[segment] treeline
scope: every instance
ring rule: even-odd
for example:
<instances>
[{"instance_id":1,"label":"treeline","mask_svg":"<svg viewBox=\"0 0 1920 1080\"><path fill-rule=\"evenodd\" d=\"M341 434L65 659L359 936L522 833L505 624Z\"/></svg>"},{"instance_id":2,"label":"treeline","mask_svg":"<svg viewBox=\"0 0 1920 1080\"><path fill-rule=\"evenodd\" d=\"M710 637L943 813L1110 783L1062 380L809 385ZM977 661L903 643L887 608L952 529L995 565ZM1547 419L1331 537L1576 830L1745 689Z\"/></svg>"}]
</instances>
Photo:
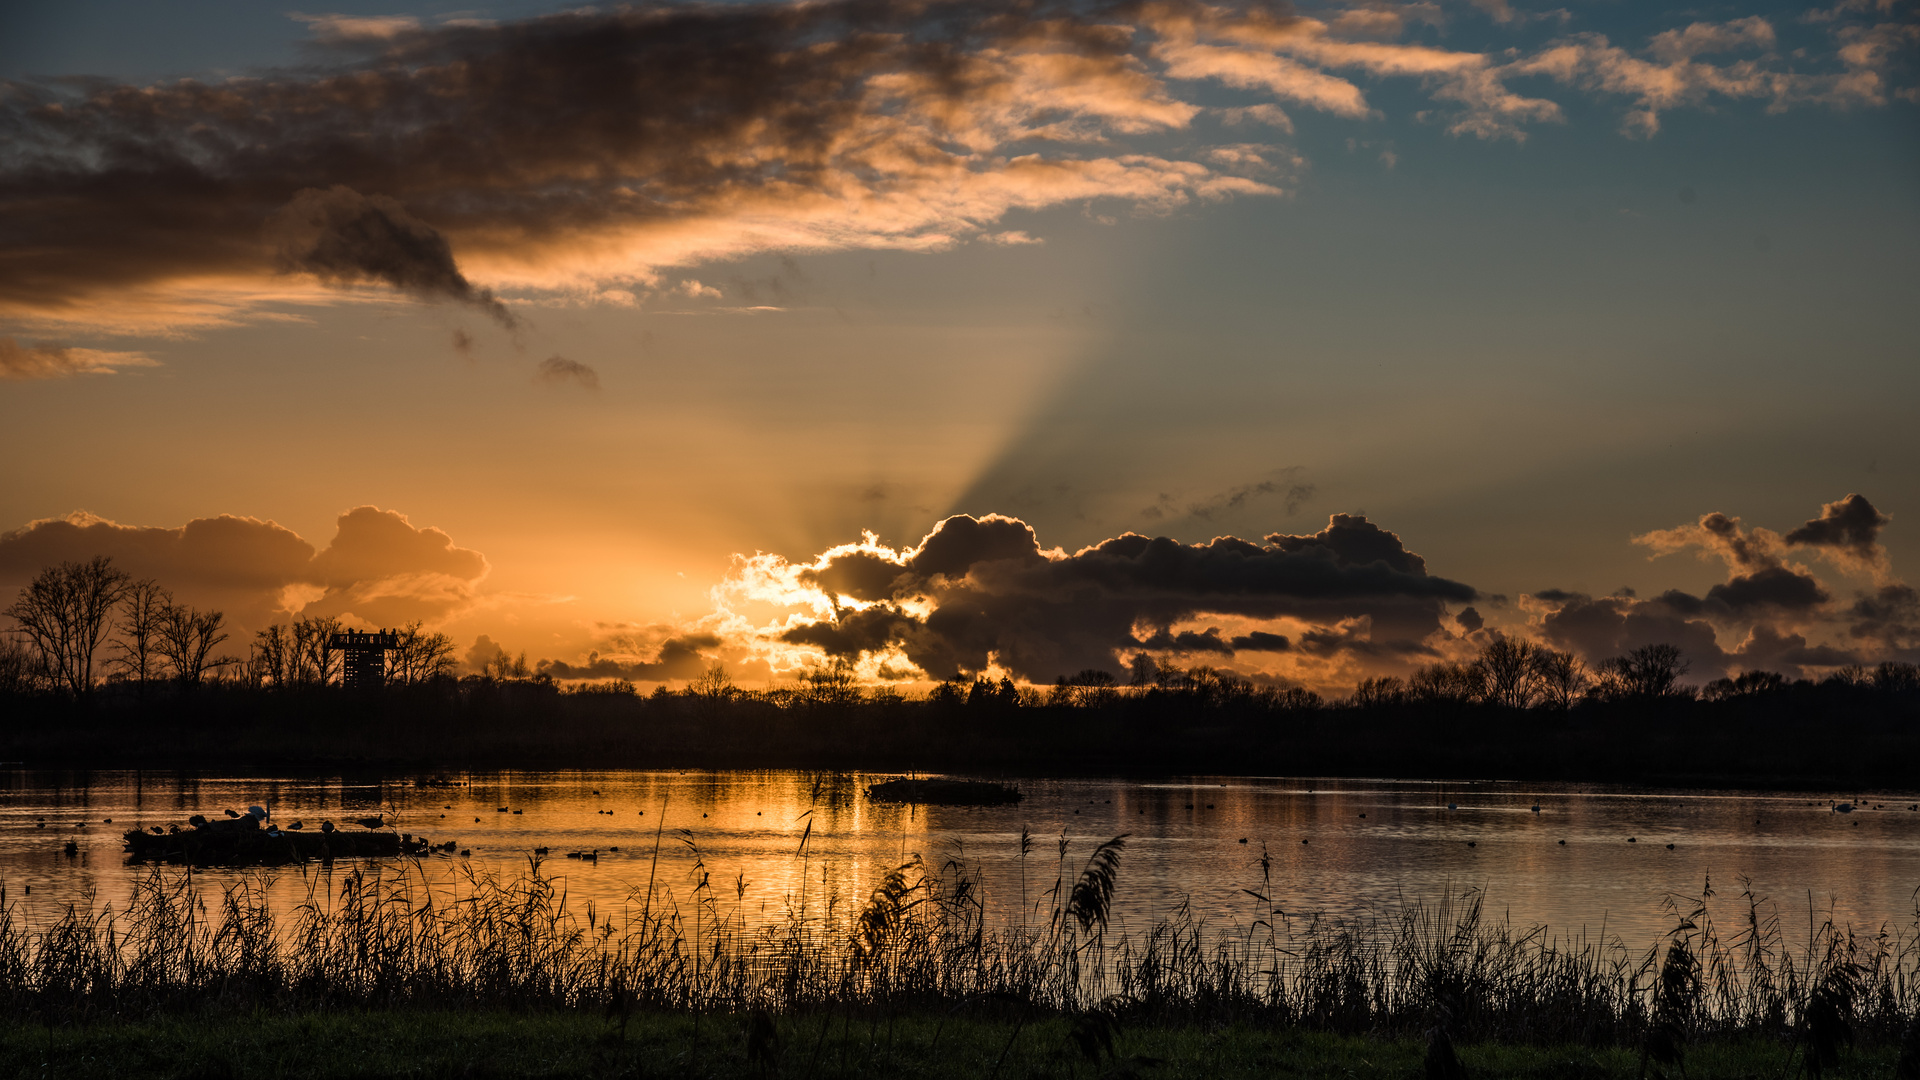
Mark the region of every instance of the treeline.
<instances>
[{"instance_id":1,"label":"treeline","mask_svg":"<svg viewBox=\"0 0 1920 1080\"><path fill-rule=\"evenodd\" d=\"M135 580L104 556L82 563L65 563L44 569L3 612L16 629L0 635L0 695L52 694L82 701L99 696L147 698L169 692L193 691L209 683L283 689L322 687L339 682L344 655L328 648L329 636L347 629L337 617L308 617L258 630L240 657L215 650L232 646L224 613L175 603L172 594L153 579ZM400 647L388 653L388 681L412 686L452 675L456 669L453 640L416 622L392 631Z\"/></svg>"},{"instance_id":2,"label":"treeline","mask_svg":"<svg viewBox=\"0 0 1920 1080\"><path fill-rule=\"evenodd\" d=\"M716 670L683 689L641 693L630 683L610 682L564 687L537 676L444 676L367 695L334 686L210 681L194 693L140 698L102 694L88 703L52 693L14 696L0 728L0 759L51 767L449 770L505 768L774 768L994 774L1182 774L1410 776L1822 788L1915 787L1911 761L1920 760L1920 697L1906 668L1890 669L1894 677L1781 682L1768 689L1704 696L1580 696L1568 708L1506 706L1485 698L1384 695L1328 702L1306 691L1259 686L1199 667L1171 673L1147 686L1089 685L1087 678L1043 691L989 680L949 683L915 698L860 685L830 670L772 691L743 691Z\"/></svg>"},{"instance_id":3,"label":"treeline","mask_svg":"<svg viewBox=\"0 0 1920 1080\"><path fill-rule=\"evenodd\" d=\"M1331 701L1300 687L1264 684L1203 666L1176 669L1136 656L1125 685L1107 671L1085 670L1045 688L983 678L953 679L915 696L861 684L846 667L819 668L786 687L748 691L717 665L678 691L662 686L647 695L625 681L562 685L503 653L478 673L456 677L452 641L414 626L402 629L388 687L372 694L340 687L338 657L324 648L336 621L307 618L257 633L243 658L214 652L226 638L219 612L192 611L99 560L44 573L6 613L25 629L0 656L0 760L78 767L452 768L549 767L803 768L1004 773L1198 773L1404 776L1914 787L1911 762L1920 759L1920 667L1899 663L1844 669L1815 682L1756 670L1695 689L1682 682L1688 659L1672 645L1648 646L1595 665L1521 639L1495 639L1472 659L1361 682L1349 697ZM139 628L149 607L163 632L143 639ZM106 656L102 675L90 674L88 643Z\"/></svg>"}]
</instances>

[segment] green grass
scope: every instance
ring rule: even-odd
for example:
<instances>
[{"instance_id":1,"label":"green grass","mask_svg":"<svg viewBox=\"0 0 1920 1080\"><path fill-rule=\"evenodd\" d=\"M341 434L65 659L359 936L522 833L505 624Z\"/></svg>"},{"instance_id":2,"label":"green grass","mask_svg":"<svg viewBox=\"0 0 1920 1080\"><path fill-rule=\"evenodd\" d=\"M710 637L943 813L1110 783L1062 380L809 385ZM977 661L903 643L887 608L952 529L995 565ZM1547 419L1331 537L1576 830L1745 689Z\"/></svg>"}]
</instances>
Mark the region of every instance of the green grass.
<instances>
[{"instance_id":1,"label":"green grass","mask_svg":"<svg viewBox=\"0 0 1920 1080\"><path fill-rule=\"evenodd\" d=\"M28 1024L0 1027L0 1075L12 1077L338 1078L361 1077L876 1077L977 1078L998 1075L1006 1078L1132 1076L1147 1078L1412 1077L1423 1075L1424 1042L1239 1025L1122 1028L1114 1041L1114 1055L1093 1063L1073 1044L1066 1019L1052 1018L1017 1026L1017 1020L836 1010L778 1018L774 1048L758 1058L750 1053L751 1021L737 1017L655 1013L630 1017L623 1037L616 1023L583 1012L514 1013L496 1010L401 1010L281 1015L193 1015L48 1029ZM1471 1077L1590 1078L1638 1076L1639 1056L1629 1049L1481 1044L1458 1048ZM1698 1043L1687 1054L1686 1075L1693 1080L1790 1075L1787 1046L1767 1039ZM1894 1077L1894 1047L1857 1047L1831 1076Z\"/></svg>"}]
</instances>

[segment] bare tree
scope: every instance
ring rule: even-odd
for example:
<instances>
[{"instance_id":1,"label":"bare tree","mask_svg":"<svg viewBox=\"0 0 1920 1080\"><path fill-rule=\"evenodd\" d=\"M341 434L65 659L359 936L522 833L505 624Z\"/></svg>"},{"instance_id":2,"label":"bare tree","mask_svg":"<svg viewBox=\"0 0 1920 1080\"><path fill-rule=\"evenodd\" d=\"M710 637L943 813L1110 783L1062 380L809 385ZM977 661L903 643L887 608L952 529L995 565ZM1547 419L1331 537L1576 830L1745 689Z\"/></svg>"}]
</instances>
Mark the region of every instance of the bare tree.
<instances>
[{"instance_id":1,"label":"bare tree","mask_svg":"<svg viewBox=\"0 0 1920 1080\"><path fill-rule=\"evenodd\" d=\"M220 611L199 611L183 605L168 606L160 624L156 647L160 656L166 660L176 680L185 687L197 686L209 671L235 662L230 659L211 659L213 647L227 639L228 635L223 629L224 617Z\"/></svg>"},{"instance_id":2,"label":"bare tree","mask_svg":"<svg viewBox=\"0 0 1920 1080\"><path fill-rule=\"evenodd\" d=\"M1119 699L1115 676L1100 669L1087 668L1073 675L1060 677L1048 698L1048 704L1090 708L1108 707ZM1200 688L1199 684L1213 678L1215 674L1212 668L1198 667L1185 672L1183 682L1183 689L1195 690Z\"/></svg>"},{"instance_id":3,"label":"bare tree","mask_svg":"<svg viewBox=\"0 0 1920 1080\"><path fill-rule=\"evenodd\" d=\"M500 681L523 680L529 678L531 672L524 650L516 657L509 656L504 650L485 662L481 674Z\"/></svg>"},{"instance_id":4,"label":"bare tree","mask_svg":"<svg viewBox=\"0 0 1920 1080\"><path fill-rule=\"evenodd\" d=\"M256 683L269 681L277 688L284 688L294 680L294 673L298 665L297 650L293 635L285 626L276 623L256 632L250 651L249 670Z\"/></svg>"},{"instance_id":5,"label":"bare tree","mask_svg":"<svg viewBox=\"0 0 1920 1080\"><path fill-rule=\"evenodd\" d=\"M1596 671L1595 696L1614 698L1652 698L1689 695L1690 691L1678 685L1678 678L1689 670L1690 663L1678 647L1668 644L1656 644L1639 647L1622 656L1603 661Z\"/></svg>"},{"instance_id":6,"label":"bare tree","mask_svg":"<svg viewBox=\"0 0 1920 1080\"><path fill-rule=\"evenodd\" d=\"M85 563L66 562L43 570L4 613L15 621L34 646L53 680L74 695L84 697L92 691L94 677L94 660L103 639L111 632L113 611L128 587L129 574L112 566L110 558L98 556Z\"/></svg>"},{"instance_id":7,"label":"bare tree","mask_svg":"<svg viewBox=\"0 0 1920 1080\"><path fill-rule=\"evenodd\" d=\"M1484 697L1491 703L1509 708L1522 709L1529 707L1539 694L1535 657L1538 647L1530 640L1500 636L1485 646L1474 664L1484 677Z\"/></svg>"},{"instance_id":8,"label":"bare tree","mask_svg":"<svg viewBox=\"0 0 1920 1080\"><path fill-rule=\"evenodd\" d=\"M164 624L173 601L172 595L151 579L144 579L128 585L121 600L118 634L111 644L114 650L113 663L118 675L137 684L143 692L150 681L157 676L160 658L159 646Z\"/></svg>"},{"instance_id":9,"label":"bare tree","mask_svg":"<svg viewBox=\"0 0 1920 1080\"><path fill-rule=\"evenodd\" d=\"M290 681L297 684L325 685L333 682L340 671L343 661L340 655L327 648L328 637L342 629L339 619L332 617L312 617L295 621L291 629L293 644L293 665Z\"/></svg>"},{"instance_id":10,"label":"bare tree","mask_svg":"<svg viewBox=\"0 0 1920 1080\"><path fill-rule=\"evenodd\" d=\"M795 694L795 700L805 706L817 708L838 708L858 703L863 696L852 668L843 661L837 661L829 666L816 668L807 672Z\"/></svg>"},{"instance_id":11,"label":"bare tree","mask_svg":"<svg viewBox=\"0 0 1920 1080\"><path fill-rule=\"evenodd\" d=\"M689 683L687 690L689 696L694 699L696 710L701 717L709 721L717 720L724 711L728 703L739 693L739 689L726 671L723 662L715 661L707 671Z\"/></svg>"},{"instance_id":12,"label":"bare tree","mask_svg":"<svg viewBox=\"0 0 1920 1080\"><path fill-rule=\"evenodd\" d=\"M13 633L0 634L0 694L15 694L28 692L42 687L47 681L47 676L38 654L21 635Z\"/></svg>"},{"instance_id":13,"label":"bare tree","mask_svg":"<svg viewBox=\"0 0 1920 1080\"><path fill-rule=\"evenodd\" d=\"M1540 691L1541 702L1550 708L1560 711L1567 711L1589 684L1589 676L1584 664L1573 654L1539 646L1534 655L1533 664Z\"/></svg>"},{"instance_id":14,"label":"bare tree","mask_svg":"<svg viewBox=\"0 0 1920 1080\"><path fill-rule=\"evenodd\" d=\"M1407 694L1406 684L1397 677L1388 675L1375 678L1366 678L1359 681L1349 701L1350 705L1357 708L1369 708L1396 705L1406 700Z\"/></svg>"},{"instance_id":15,"label":"bare tree","mask_svg":"<svg viewBox=\"0 0 1920 1080\"><path fill-rule=\"evenodd\" d=\"M1467 704L1476 703L1486 699L1488 680L1486 672L1476 664L1440 663L1421 668L1413 673L1405 683L1404 696L1412 700L1428 704Z\"/></svg>"},{"instance_id":16,"label":"bare tree","mask_svg":"<svg viewBox=\"0 0 1920 1080\"><path fill-rule=\"evenodd\" d=\"M399 646L392 656L389 674L390 681L408 685L425 682L452 673L456 664L454 654L456 646L447 634L423 632L423 623L416 621L394 632Z\"/></svg>"}]
</instances>

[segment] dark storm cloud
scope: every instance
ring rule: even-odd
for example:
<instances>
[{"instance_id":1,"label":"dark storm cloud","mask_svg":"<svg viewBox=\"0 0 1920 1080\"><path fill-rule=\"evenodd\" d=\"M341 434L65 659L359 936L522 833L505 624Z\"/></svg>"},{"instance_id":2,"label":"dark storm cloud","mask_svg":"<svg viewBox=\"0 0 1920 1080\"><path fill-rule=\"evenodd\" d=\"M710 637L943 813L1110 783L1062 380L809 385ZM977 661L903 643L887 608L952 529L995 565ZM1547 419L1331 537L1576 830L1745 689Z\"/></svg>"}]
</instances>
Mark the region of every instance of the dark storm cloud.
<instances>
[{"instance_id":1,"label":"dark storm cloud","mask_svg":"<svg viewBox=\"0 0 1920 1080\"><path fill-rule=\"evenodd\" d=\"M1484 619L1475 608L1468 606L1455 615L1455 621L1462 629L1470 633L1480 630L1484 625ZM1542 595L1543 600L1547 598L1543 593ZM1563 599L1565 594L1560 594Z\"/></svg>"},{"instance_id":2,"label":"dark storm cloud","mask_svg":"<svg viewBox=\"0 0 1920 1080\"><path fill-rule=\"evenodd\" d=\"M449 243L439 232L407 211L395 199L382 195L367 196L338 184L326 190L309 189L298 192L287 206L275 214L270 230L276 241L276 257L282 270L307 272L330 284L379 283L426 300L448 300L472 306L511 331L519 323L489 290L474 287L457 269Z\"/></svg>"},{"instance_id":3,"label":"dark storm cloud","mask_svg":"<svg viewBox=\"0 0 1920 1080\"><path fill-rule=\"evenodd\" d=\"M663 642L652 660L625 660L592 652L583 663L576 664L561 660L540 660L535 669L558 680L623 679L634 681L660 681L697 678L708 670L714 660L706 654L722 645L719 638L709 634L689 634L670 638Z\"/></svg>"},{"instance_id":4,"label":"dark storm cloud","mask_svg":"<svg viewBox=\"0 0 1920 1080\"><path fill-rule=\"evenodd\" d=\"M993 661L1022 677L1043 682L1087 668L1115 669L1117 655L1143 650L1231 655L1237 650L1276 652L1293 647L1286 637L1262 630L1226 638L1217 630L1179 630L1176 625L1204 614L1259 620L1287 617L1341 627L1338 648L1399 656L1421 651L1420 640L1440 629L1447 603L1474 600L1472 587L1427 574L1423 560L1363 517L1336 514L1322 532L1301 536L1274 534L1265 545L1227 536L1194 546L1128 533L1070 555L1042 550L1030 526L1014 518L957 516L942 521L916 548L893 555L866 548L837 550L794 575L800 581L870 606L783 631L782 640L850 658L896 646L927 673L942 677L961 671L979 671Z\"/></svg>"}]
</instances>

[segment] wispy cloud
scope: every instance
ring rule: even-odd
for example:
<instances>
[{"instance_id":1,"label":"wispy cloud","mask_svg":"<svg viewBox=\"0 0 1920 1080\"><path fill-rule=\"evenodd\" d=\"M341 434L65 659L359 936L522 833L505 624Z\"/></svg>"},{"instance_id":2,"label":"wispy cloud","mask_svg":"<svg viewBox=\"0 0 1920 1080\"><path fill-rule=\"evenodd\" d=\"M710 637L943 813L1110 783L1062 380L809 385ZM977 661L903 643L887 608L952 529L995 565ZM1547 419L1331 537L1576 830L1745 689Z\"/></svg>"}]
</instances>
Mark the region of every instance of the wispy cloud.
<instances>
[{"instance_id":1,"label":"wispy cloud","mask_svg":"<svg viewBox=\"0 0 1920 1080\"><path fill-rule=\"evenodd\" d=\"M83 374L110 374L124 368L157 366L157 362L141 352L100 350L45 343L25 346L12 337L0 337L0 379L19 380L59 378Z\"/></svg>"},{"instance_id":2,"label":"wispy cloud","mask_svg":"<svg viewBox=\"0 0 1920 1080\"><path fill-rule=\"evenodd\" d=\"M591 366L555 354L539 363L536 378L549 384L561 384L572 382L588 390L596 391L600 388L599 375Z\"/></svg>"}]
</instances>

